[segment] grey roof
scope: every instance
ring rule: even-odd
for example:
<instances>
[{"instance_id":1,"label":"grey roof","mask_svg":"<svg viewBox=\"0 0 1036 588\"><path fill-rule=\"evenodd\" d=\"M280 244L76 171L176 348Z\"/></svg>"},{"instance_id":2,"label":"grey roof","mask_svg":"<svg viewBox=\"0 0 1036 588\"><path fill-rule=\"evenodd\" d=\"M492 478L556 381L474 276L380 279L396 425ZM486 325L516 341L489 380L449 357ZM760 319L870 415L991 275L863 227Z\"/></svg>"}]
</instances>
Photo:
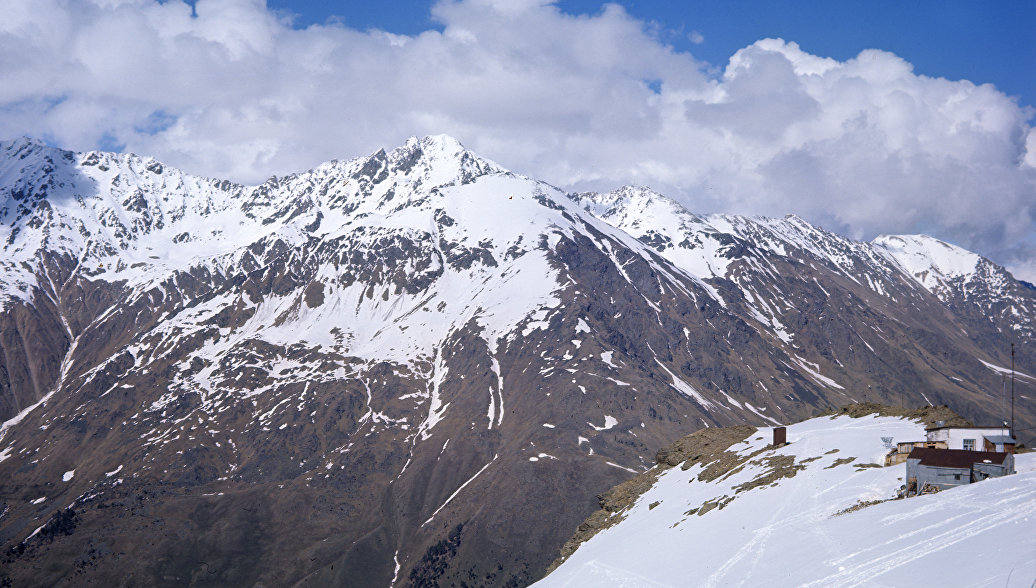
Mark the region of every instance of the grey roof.
<instances>
[{"instance_id":1,"label":"grey roof","mask_svg":"<svg viewBox=\"0 0 1036 588\"><path fill-rule=\"evenodd\" d=\"M990 436L985 436L985 439L994 444L1016 444L1016 440L1012 437L1003 435L994 435Z\"/></svg>"}]
</instances>

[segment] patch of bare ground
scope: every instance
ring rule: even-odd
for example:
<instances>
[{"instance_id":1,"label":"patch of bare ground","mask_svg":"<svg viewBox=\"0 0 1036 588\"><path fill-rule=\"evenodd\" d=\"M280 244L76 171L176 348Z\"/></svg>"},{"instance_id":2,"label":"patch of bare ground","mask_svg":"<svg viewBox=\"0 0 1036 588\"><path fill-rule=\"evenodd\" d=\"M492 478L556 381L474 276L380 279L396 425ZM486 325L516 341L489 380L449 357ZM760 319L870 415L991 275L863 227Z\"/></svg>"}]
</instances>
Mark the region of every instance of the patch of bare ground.
<instances>
[{"instance_id":1,"label":"patch of bare ground","mask_svg":"<svg viewBox=\"0 0 1036 588\"><path fill-rule=\"evenodd\" d=\"M867 507L897 499L895 498L890 498L888 499L866 501L862 501L862 500L851 506L835 513L831 516L839 516L860 510Z\"/></svg>"},{"instance_id":2,"label":"patch of bare ground","mask_svg":"<svg viewBox=\"0 0 1036 588\"><path fill-rule=\"evenodd\" d=\"M807 461L795 464L795 457L790 455L777 455L761 458L750 463L768 468L766 472L750 481L734 487L736 494L756 488L770 485L781 479L794 477L798 471L805 469Z\"/></svg>"},{"instance_id":3,"label":"patch of bare ground","mask_svg":"<svg viewBox=\"0 0 1036 588\"><path fill-rule=\"evenodd\" d=\"M843 465L850 463L856 459L855 457L847 457L843 458L840 458L836 460L830 465L823 469L832 469L837 467Z\"/></svg>"},{"instance_id":4,"label":"patch of bare ground","mask_svg":"<svg viewBox=\"0 0 1036 588\"><path fill-rule=\"evenodd\" d=\"M697 514L698 516L702 516L712 510L717 508L721 510L734 498L727 495L707 501L697 508L692 509L684 514Z\"/></svg>"},{"instance_id":5,"label":"patch of bare ground","mask_svg":"<svg viewBox=\"0 0 1036 588\"><path fill-rule=\"evenodd\" d=\"M938 421L945 421L946 426L973 426L973 423L961 417L946 405L934 406L926 406L915 408L894 407L873 403L854 403L838 409L834 409L820 413L818 417L829 416L833 418L844 415L858 418L873 414L880 416L903 417L924 422L926 426L932 426Z\"/></svg>"},{"instance_id":6,"label":"patch of bare ground","mask_svg":"<svg viewBox=\"0 0 1036 588\"><path fill-rule=\"evenodd\" d=\"M881 464L869 463L863 463L861 464L855 464L856 471L860 471L871 468L880 468L885 467Z\"/></svg>"}]
</instances>

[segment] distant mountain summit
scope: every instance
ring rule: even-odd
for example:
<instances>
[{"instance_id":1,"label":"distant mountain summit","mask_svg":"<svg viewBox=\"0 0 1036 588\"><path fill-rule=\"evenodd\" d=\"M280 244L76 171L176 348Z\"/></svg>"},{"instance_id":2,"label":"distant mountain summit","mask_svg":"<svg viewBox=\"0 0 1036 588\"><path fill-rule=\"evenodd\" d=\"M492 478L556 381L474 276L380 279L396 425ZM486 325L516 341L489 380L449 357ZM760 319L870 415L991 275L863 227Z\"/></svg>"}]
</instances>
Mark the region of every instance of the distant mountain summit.
<instances>
[{"instance_id":1,"label":"distant mountain summit","mask_svg":"<svg viewBox=\"0 0 1036 588\"><path fill-rule=\"evenodd\" d=\"M788 422L854 400L898 405L949 404L974 422L1004 419L1002 384L1014 340L1019 381L1031 383L1036 365L1031 346L1036 293L987 260L927 237L883 237L870 244L852 241L793 217L779 219L693 214L663 195L630 186L607 194L569 194L481 158L450 137L436 136L250 186L190 175L135 154L65 152L25 138L0 144L0 414L0 532L11 582L106 584L132 577L145 584L281 585L299 583L524 585L540 577L572 529L597 506L587 499L653 464L655 448L701 427ZM1036 421L1031 404L1017 402L1020 429Z\"/></svg>"}]
</instances>

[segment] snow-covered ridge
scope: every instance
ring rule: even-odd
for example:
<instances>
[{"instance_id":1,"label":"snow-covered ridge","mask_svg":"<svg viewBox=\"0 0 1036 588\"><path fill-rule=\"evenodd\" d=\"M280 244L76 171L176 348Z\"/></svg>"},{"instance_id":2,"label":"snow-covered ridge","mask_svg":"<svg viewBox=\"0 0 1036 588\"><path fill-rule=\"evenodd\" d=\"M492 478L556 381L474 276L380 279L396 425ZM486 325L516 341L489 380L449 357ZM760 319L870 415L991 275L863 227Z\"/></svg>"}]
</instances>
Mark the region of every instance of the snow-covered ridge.
<instances>
[{"instance_id":1,"label":"snow-covered ridge","mask_svg":"<svg viewBox=\"0 0 1036 588\"><path fill-rule=\"evenodd\" d=\"M1027 288L1015 280L1006 269L976 254L959 247L925 235L879 236L873 243L876 248L916 283L945 302L963 301L979 309L988 319L1005 318L1011 323L1010 328L1023 337L1031 337L1035 334L1032 301Z\"/></svg>"},{"instance_id":2,"label":"snow-covered ridge","mask_svg":"<svg viewBox=\"0 0 1036 588\"><path fill-rule=\"evenodd\" d=\"M979 255L942 241L925 235L881 235L872 242L881 248L904 269L906 274L933 293L938 293L949 288L951 281L969 282L976 274L979 265L983 260Z\"/></svg>"},{"instance_id":3,"label":"snow-covered ridge","mask_svg":"<svg viewBox=\"0 0 1036 588\"><path fill-rule=\"evenodd\" d=\"M550 185L515 175L465 149L457 140L447 136L412 138L399 148L349 160L327 162L309 171L269 180L254 187L192 176L148 158L103 152L71 153L26 138L0 144L0 240L4 254L0 264L0 295L27 299L35 283L40 252L65 253L78 261L80 273L143 289L175 272L201 267L220 276L251 262L249 248L260 243L298 247L315 239L324 242L356 239L376 248L371 231L395 231L436 251L441 239L473 255L499 260L506 253L540 249L542 236L578 232L591 225L635 250L652 249L726 303L708 282L718 278L734 281L750 314L786 343L792 340L780 316L789 307L780 294L754 283L753 275L777 277L779 259L824 266L886 297L897 282L920 285L946 298L947 288L1002 291L1009 278L1003 273L966 270L994 266L974 254L927 237L884 237L873 243L861 243L830 233L794 216L779 219L730 215L695 215L671 199L645 188L625 187L610 193L565 194ZM556 285L552 277L542 286L548 294ZM541 292L534 307L550 296Z\"/></svg>"},{"instance_id":4,"label":"snow-covered ridge","mask_svg":"<svg viewBox=\"0 0 1036 588\"><path fill-rule=\"evenodd\" d=\"M4 251L0 288L5 296L28 300L41 272L41 254L65 254L78 262L77 272L108 282L123 281L136 297L167 281L174 272L198 271L224 279L275 263L304 263L323 293L323 303L315 308L303 303L298 292L253 301L228 291L163 324L158 330L196 330L204 318L241 303L254 309L254 315L232 340L255 336L272 343L310 342L342 353L404 362L431 357L437 344L474 319L491 349L533 313L556 307L560 279L547 258L561 238L575 235L622 244L648 257L646 246L618 229L580 212L556 187L515 175L469 151L449 136L410 139L397 149L347 161L331 161L312 170L248 186L191 176L153 160L132 155L95 152L76 154L22 139L0 145L0 240Z\"/></svg>"},{"instance_id":5,"label":"snow-covered ridge","mask_svg":"<svg viewBox=\"0 0 1036 588\"><path fill-rule=\"evenodd\" d=\"M723 278L733 280L742 290L746 301L766 297L755 289L743 273L731 273L736 261L744 261L757 274L779 274L772 262L778 259L823 266L887 298L902 285L933 293L945 302L954 295L981 306L989 314L1007 312L1025 322L1030 311L1027 307L1004 310L995 308L999 300L1008 300L1014 280L1006 270L974 253L925 235L882 236L871 242L860 242L826 231L794 215L776 218L718 214L700 215L691 213L678 203L649 189L628 186L609 193L580 193L569 196L582 210L634 236L657 251L676 266L702 279ZM778 321L778 317L764 308L756 308L763 323Z\"/></svg>"},{"instance_id":6,"label":"snow-covered ridge","mask_svg":"<svg viewBox=\"0 0 1036 588\"><path fill-rule=\"evenodd\" d=\"M981 259L978 255L953 245L925 235L881 235L873 241L883 247L915 276L927 272L933 272L946 277L966 277L974 274L977 265Z\"/></svg>"},{"instance_id":7,"label":"snow-covered ridge","mask_svg":"<svg viewBox=\"0 0 1036 588\"><path fill-rule=\"evenodd\" d=\"M0 233L9 261L30 259L41 249L80 251L101 264L117 250L128 266L157 256L174 267L184 267L202 242L206 250L229 253L291 224L297 239L314 232L322 235L358 217L389 214L421 204L443 187L467 183L480 176L509 173L504 168L465 149L456 139L443 135L412 139L388 153L382 150L366 157L325 163L309 171L269 180L257 186L242 186L225 181L190 176L150 158L101 152L71 153L26 138L0 143ZM861 261L888 280L895 269L935 293L951 280L966 281L974 275L980 256L926 236L883 236L870 243L856 242L822 230L793 215L780 219L731 215L695 215L671 199L648 189L627 186L605 194L587 193L568 195L581 210L643 241L686 272L703 279L723 277L743 244L781 256L803 253L837 268L854 281L861 272ZM869 286L880 293L885 291L880 278ZM34 210L44 198L52 211Z\"/></svg>"},{"instance_id":8,"label":"snow-covered ridge","mask_svg":"<svg viewBox=\"0 0 1036 588\"><path fill-rule=\"evenodd\" d=\"M755 217L726 214L697 215L692 213L676 202L647 188L625 187L607 194L582 193L571 196L584 210L648 243L676 265L704 279L729 277L726 272L733 261L744 256L746 247L767 255L801 258L809 257L811 261L825 263L855 281L861 269L860 264L866 264L868 270L889 278L897 271L871 244L857 242L823 230L794 215L779 218Z\"/></svg>"},{"instance_id":9,"label":"snow-covered ridge","mask_svg":"<svg viewBox=\"0 0 1036 588\"><path fill-rule=\"evenodd\" d=\"M731 260L726 254L733 245L733 241L718 230L705 219L688 211L678 203L649 189L627 186L609 193L582 193L570 195L571 199L586 212L639 239L653 248L675 265L695 276L704 279L724 276Z\"/></svg>"},{"instance_id":10,"label":"snow-covered ridge","mask_svg":"<svg viewBox=\"0 0 1036 588\"><path fill-rule=\"evenodd\" d=\"M410 140L397 149L347 161L331 161L308 172L269 180L255 187L196 177L136 155L95 152L75 154L25 139L0 144L0 309L13 298L31 302L35 285L56 292L42 261L46 255L64 255L78 262L74 272L97 280L125 283L130 301L176 287L178 272L199 272L218 283L233 276L287 265L303 271L322 292L322 304L310 303L301 290L255 298L228 290L158 324L154 332L170 336L204 330L204 322L225 309L247 307L253 319L221 334L221 342L196 357L217 366L235 346L252 338L287 345L302 342L349 355L410 362L430 357L439 343L474 319L491 347L535 309L555 307L558 280L542 248L557 240L541 240L542 235L573 230L572 224L543 202L564 197L539 182L514 176L493 163L475 156L453 138L438 136ZM205 373L192 376L194 387L213 388ZM130 346L135 356L150 353L146 341Z\"/></svg>"},{"instance_id":11,"label":"snow-covered ridge","mask_svg":"<svg viewBox=\"0 0 1036 588\"><path fill-rule=\"evenodd\" d=\"M1030 520L1036 509L1036 454L1017 455L1017 475L993 479L932 495L885 502L851 510L862 503L892 499L902 482L905 466L878 467L885 451L882 436L905 441L923 438L923 424L899 418L871 416L860 418L817 418L787 427L789 445L769 449L770 430L761 430L730 449L750 461L711 481L698 480L704 465L666 470L626 513L625 519L583 543L567 561L535 586L709 586L773 584L803 586L913 585L920 578L933 585L1028 586L1036 575L1036 540ZM995 553L998 566L988 566L990 553Z\"/></svg>"},{"instance_id":12,"label":"snow-covered ridge","mask_svg":"<svg viewBox=\"0 0 1036 588\"><path fill-rule=\"evenodd\" d=\"M160 266L165 270L182 269L231 253L273 234L296 244L318 231L325 234L361 217L387 213L413 204L444 186L462 184L480 176L507 172L495 164L474 155L451 137L436 136L410 140L397 149L347 161L326 163L308 172L269 180L257 186L241 186L228 181L194 177L147 157L101 152L72 153L26 138L0 143L0 241L3 245L6 293L24 298L33 283L28 274L13 277L43 251L69 253L93 273L120 272L135 265ZM113 279L133 278L122 273Z\"/></svg>"}]
</instances>

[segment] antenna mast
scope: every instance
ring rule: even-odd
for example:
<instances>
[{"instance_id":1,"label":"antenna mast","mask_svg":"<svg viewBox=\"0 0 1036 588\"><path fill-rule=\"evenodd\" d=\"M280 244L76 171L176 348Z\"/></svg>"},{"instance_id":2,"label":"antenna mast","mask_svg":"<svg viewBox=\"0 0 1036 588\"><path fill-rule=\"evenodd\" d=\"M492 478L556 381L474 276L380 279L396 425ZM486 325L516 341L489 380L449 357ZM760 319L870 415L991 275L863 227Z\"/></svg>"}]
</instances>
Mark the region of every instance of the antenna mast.
<instances>
[{"instance_id":1,"label":"antenna mast","mask_svg":"<svg viewBox=\"0 0 1036 588\"><path fill-rule=\"evenodd\" d=\"M1007 416L1007 398L1006 373L1001 372L1002 380L1002 389L1001 400L1002 398L1001 410L1003 410L1002 416ZM1006 428L1007 425L1007 421L1008 420L1004 419L1004 424Z\"/></svg>"},{"instance_id":2,"label":"antenna mast","mask_svg":"<svg viewBox=\"0 0 1036 588\"><path fill-rule=\"evenodd\" d=\"M1015 355L1014 344L1012 341L1011 346L1011 373L1012 377L1011 382L1011 428L1010 432L1012 438L1015 438L1014 402L1015 363Z\"/></svg>"}]
</instances>

